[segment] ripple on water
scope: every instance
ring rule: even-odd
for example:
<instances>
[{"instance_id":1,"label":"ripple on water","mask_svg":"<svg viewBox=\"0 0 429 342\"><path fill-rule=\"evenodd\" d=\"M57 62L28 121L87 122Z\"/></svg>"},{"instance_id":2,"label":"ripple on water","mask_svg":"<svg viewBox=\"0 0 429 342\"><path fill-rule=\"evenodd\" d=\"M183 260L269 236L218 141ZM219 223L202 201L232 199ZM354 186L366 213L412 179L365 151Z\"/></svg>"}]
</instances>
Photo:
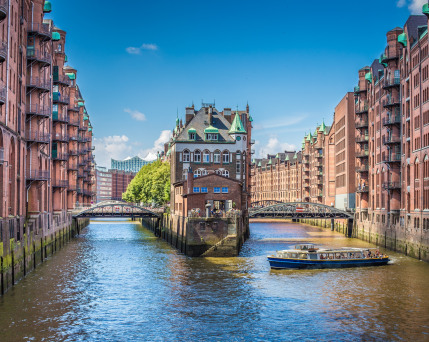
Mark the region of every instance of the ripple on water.
<instances>
[{"instance_id":1,"label":"ripple on water","mask_svg":"<svg viewBox=\"0 0 429 342\"><path fill-rule=\"evenodd\" d=\"M429 281L429 265L391 252L394 263L389 266L335 270L270 271L266 256L280 249L288 248L301 241L309 241L325 246L339 247L343 246L364 247L370 244L354 239L347 239L339 234L317 228L287 223L252 223L250 236L238 258L189 258L182 255L139 225L131 222L93 222L78 239L74 240L0 299L0 335L4 340L49 341L130 341L139 340L162 341L226 340L230 341L265 340L311 340L324 341L347 340L351 341L372 340L424 340L429 334L427 285Z\"/></svg>"}]
</instances>

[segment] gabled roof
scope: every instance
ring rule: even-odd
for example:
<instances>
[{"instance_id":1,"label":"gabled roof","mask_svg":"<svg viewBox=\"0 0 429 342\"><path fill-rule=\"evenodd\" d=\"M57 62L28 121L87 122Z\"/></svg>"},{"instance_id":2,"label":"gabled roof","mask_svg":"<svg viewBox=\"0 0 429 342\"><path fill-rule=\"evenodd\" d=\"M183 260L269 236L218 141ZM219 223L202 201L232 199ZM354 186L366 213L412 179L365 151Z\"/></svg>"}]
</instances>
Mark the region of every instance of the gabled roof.
<instances>
[{"instance_id":1,"label":"gabled roof","mask_svg":"<svg viewBox=\"0 0 429 342\"><path fill-rule=\"evenodd\" d=\"M230 134L242 133L246 134L246 130L245 130L242 122L238 113L237 111L236 113L234 119L231 125L231 127L229 131Z\"/></svg>"}]
</instances>

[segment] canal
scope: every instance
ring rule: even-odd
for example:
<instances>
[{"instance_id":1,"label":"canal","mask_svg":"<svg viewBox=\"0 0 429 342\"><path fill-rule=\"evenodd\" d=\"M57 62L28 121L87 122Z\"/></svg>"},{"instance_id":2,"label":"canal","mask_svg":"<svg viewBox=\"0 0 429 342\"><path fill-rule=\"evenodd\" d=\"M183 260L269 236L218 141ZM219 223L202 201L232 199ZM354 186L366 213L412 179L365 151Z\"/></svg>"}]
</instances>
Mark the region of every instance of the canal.
<instances>
[{"instance_id":1,"label":"canal","mask_svg":"<svg viewBox=\"0 0 429 342\"><path fill-rule=\"evenodd\" d=\"M92 221L89 227L79 236L0 298L0 341L176 341L219 340L223 341L268 340L366 341L379 340L429 340L429 264L390 252L393 263L389 266L332 270L271 271L266 260L266 255L304 241L326 246L339 247L343 246L364 247L369 244L323 229L290 223L251 223L251 238L246 242L238 258L189 258L182 255L140 225L129 221Z\"/></svg>"}]
</instances>

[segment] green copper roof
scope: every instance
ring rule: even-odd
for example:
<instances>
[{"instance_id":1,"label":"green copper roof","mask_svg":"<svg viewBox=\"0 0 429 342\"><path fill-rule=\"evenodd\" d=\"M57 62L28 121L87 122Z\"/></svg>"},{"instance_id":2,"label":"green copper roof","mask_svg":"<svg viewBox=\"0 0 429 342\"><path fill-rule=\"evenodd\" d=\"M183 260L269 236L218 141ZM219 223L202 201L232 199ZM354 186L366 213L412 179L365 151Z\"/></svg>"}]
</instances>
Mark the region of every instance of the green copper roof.
<instances>
[{"instance_id":1,"label":"green copper roof","mask_svg":"<svg viewBox=\"0 0 429 342\"><path fill-rule=\"evenodd\" d=\"M272 162L271 157L268 163L268 165L272 165Z\"/></svg>"},{"instance_id":2,"label":"green copper roof","mask_svg":"<svg viewBox=\"0 0 429 342\"><path fill-rule=\"evenodd\" d=\"M285 161L289 161L290 159L289 160L289 155L287 155L285 159Z\"/></svg>"},{"instance_id":3,"label":"green copper roof","mask_svg":"<svg viewBox=\"0 0 429 342\"><path fill-rule=\"evenodd\" d=\"M89 119L90 118L86 115L84 115L83 120L85 121Z\"/></svg>"},{"instance_id":4,"label":"green copper roof","mask_svg":"<svg viewBox=\"0 0 429 342\"><path fill-rule=\"evenodd\" d=\"M257 166L260 167L261 167L261 161L260 161Z\"/></svg>"},{"instance_id":5,"label":"green copper roof","mask_svg":"<svg viewBox=\"0 0 429 342\"><path fill-rule=\"evenodd\" d=\"M365 74L365 79L371 83L372 83L372 74L373 73L369 72Z\"/></svg>"},{"instance_id":6,"label":"green copper roof","mask_svg":"<svg viewBox=\"0 0 429 342\"><path fill-rule=\"evenodd\" d=\"M55 41L59 41L61 38L60 33L56 32L52 32L52 40Z\"/></svg>"},{"instance_id":7,"label":"green copper roof","mask_svg":"<svg viewBox=\"0 0 429 342\"><path fill-rule=\"evenodd\" d=\"M65 62L68 62L68 58L66 54L65 57Z\"/></svg>"},{"instance_id":8,"label":"green copper roof","mask_svg":"<svg viewBox=\"0 0 429 342\"><path fill-rule=\"evenodd\" d=\"M179 126L180 121L177 115L176 122L176 127Z\"/></svg>"},{"instance_id":9,"label":"green copper roof","mask_svg":"<svg viewBox=\"0 0 429 342\"><path fill-rule=\"evenodd\" d=\"M277 153L275 158L278 159L280 158L279 154Z\"/></svg>"},{"instance_id":10,"label":"green copper roof","mask_svg":"<svg viewBox=\"0 0 429 342\"><path fill-rule=\"evenodd\" d=\"M210 126L207 127L204 131L204 133L219 133L219 130L216 128L210 125Z\"/></svg>"},{"instance_id":11,"label":"green copper roof","mask_svg":"<svg viewBox=\"0 0 429 342\"><path fill-rule=\"evenodd\" d=\"M311 132L309 132L306 138L307 141L311 141L312 137Z\"/></svg>"},{"instance_id":12,"label":"green copper roof","mask_svg":"<svg viewBox=\"0 0 429 342\"><path fill-rule=\"evenodd\" d=\"M321 126L319 128L319 132L323 132L324 134L326 127L324 123L324 121L323 119Z\"/></svg>"},{"instance_id":13,"label":"green copper roof","mask_svg":"<svg viewBox=\"0 0 429 342\"><path fill-rule=\"evenodd\" d=\"M297 159L297 152L295 152L295 154L293 158L293 159Z\"/></svg>"},{"instance_id":14,"label":"green copper roof","mask_svg":"<svg viewBox=\"0 0 429 342\"><path fill-rule=\"evenodd\" d=\"M245 130L239 115L237 111L236 114L232 123L231 127L229 131L229 134L242 133L246 133L246 130Z\"/></svg>"},{"instance_id":15,"label":"green copper roof","mask_svg":"<svg viewBox=\"0 0 429 342\"><path fill-rule=\"evenodd\" d=\"M253 119L251 115L249 113L249 122L253 122Z\"/></svg>"},{"instance_id":16,"label":"green copper roof","mask_svg":"<svg viewBox=\"0 0 429 342\"><path fill-rule=\"evenodd\" d=\"M197 132L196 129L192 128L191 127L188 131L188 133L196 133Z\"/></svg>"},{"instance_id":17,"label":"green copper roof","mask_svg":"<svg viewBox=\"0 0 429 342\"><path fill-rule=\"evenodd\" d=\"M422 13L428 16L429 16L429 4L427 3L425 3L422 8Z\"/></svg>"},{"instance_id":18,"label":"green copper roof","mask_svg":"<svg viewBox=\"0 0 429 342\"><path fill-rule=\"evenodd\" d=\"M90 126L88 129L89 132L92 132L92 128Z\"/></svg>"},{"instance_id":19,"label":"green copper roof","mask_svg":"<svg viewBox=\"0 0 429 342\"><path fill-rule=\"evenodd\" d=\"M404 46L402 47L406 47L407 45L407 37L406 33L403 33L398 36L398 42Z\"/></svg>"},{"instance_id":20,"label":"green copper roof","mask_svg":"<svg viewBox=\"0 0 429 342\"><path fill-rule=\"evenodd\" d=\"M73 73L66 73L66 74L69 78L71 80L75 80L76 79L76 75Z\"/></svg>"},{"instance_id":21,"label":"green copper roof","mask_svg":"<svg viewBox=\"0 0 429 342\"><path fill-rule=\"evenodd\" d=\"M171 150L169 148L166 154L167 158L171 153Z\"/></svg>"},{"instance_id":22,"label":"green copper roof","mask_svg":"<svg viewBox=\"0 0 429 342\"><path fill-rule=\"evenodd\" d=\"M45 1L43 11L45 13L50 13L52 10L52 6L50 1Z\"/></svg>"},{"instance_id":23,"label":"green copper roof","mask_svg":"<svg viewBox=\"0 0 429 342\"><path fill-rule=\"evenodd\" d=\"M84 102L80 102L79 100L78 105L79 107L83 107L84 106Z\"/></svg>"}]
</instances>

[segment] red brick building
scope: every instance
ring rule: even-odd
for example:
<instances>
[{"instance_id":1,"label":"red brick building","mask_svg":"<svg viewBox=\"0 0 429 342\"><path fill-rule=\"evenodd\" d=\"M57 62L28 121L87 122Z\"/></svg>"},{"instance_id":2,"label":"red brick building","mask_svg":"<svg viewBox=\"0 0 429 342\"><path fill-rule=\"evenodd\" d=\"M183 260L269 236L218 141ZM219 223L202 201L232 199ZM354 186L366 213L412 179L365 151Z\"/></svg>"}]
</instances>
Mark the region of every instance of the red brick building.
<instances>
[{"instance_id":1,"label":"red brick building","mask_svg":"<svg viewBox=\"0 0 429 342\"><path fill-rule=\"evenodd\" d=\"M249 107L244 111L237 111L233 114L230 108L226 108L222 111L218 111L213 104L203 104L202 108L197 111L192 107L186 108L186 114L185 125L178 118L166 155L170 158L171 168L171 208L173 214L184 216L190 215L192 209L199 210L201 214L205 213L205 205L209 205L216 211L226 212L232 209L246 210L250 199L250 171L251 137L252 119L249 113ZM192 188L184 186L193 183ZM188 181L191 174L193 179Z\"/></svg>"},{"instance_id":2,"label":"red brick building","mask_svg":"<svg viewBox=\"0 0 429 342\"><path fill-rule=\"evenodd\" d=\"M65 53L66 33L55 26L52 20L43 20L44 14L51 12L51 2L39 0L18 2L14 0L3 1L0 11L0 102L0 242L4 256L11 252L8 247L13 245L9 241L22 241L24 234L30 247L31 239L37 240L51 238L71 225L71 215L68 211L74 207L76 203L90 204L92 196L92 130L82 97L76 82L76 71L65 66L67 59Z\"/></svg>"}]
</instances>

